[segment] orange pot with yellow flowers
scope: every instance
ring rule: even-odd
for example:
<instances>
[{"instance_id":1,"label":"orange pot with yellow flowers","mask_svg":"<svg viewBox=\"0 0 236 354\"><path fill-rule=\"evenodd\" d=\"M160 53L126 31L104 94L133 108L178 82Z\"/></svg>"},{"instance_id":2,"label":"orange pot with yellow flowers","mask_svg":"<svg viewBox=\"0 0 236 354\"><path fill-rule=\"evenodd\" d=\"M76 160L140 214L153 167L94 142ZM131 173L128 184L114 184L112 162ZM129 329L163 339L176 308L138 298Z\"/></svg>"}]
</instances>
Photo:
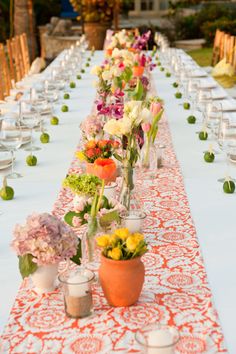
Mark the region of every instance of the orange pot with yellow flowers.
<instances>
[{"instance_id":1,"label":"orange pot with yellow flowers","mask_svg":"<svg viewBox=\"0 0 236 354\"><path fill-rule=\"evenodd\" d=\"M105 297L110 305L116 307L130 306L136 303L141 293L144 281L145 273L144 265L141 259L142 255L147 251L147 246L143 234L137 233L131 234L128 229L124 228L116 229L113 234L107 234L99 236L96 240L98 247L102 248L101 263L99 270L99 275L100 283L104 293Z\"/></svg>"}]
</instances>

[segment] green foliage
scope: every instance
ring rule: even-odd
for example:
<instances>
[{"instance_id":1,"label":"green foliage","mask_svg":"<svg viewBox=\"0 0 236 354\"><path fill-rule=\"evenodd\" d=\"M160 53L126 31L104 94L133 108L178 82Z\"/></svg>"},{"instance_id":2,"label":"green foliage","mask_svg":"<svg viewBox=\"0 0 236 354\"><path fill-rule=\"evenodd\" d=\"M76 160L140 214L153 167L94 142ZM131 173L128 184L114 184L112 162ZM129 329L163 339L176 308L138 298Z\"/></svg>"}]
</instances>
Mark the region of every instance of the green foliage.
<instances>
[{"instance_id":1,"label":"green foliage","mask_svg":"<svg viewBox=\"0 0 236 354\"><path fill-rule=\"evenodd\" d=\"M71 258L71 261L78 265L80 265L81 261L82 253L81 241L79 238L79 242L77 247L77 251L76 255Z\"/></svg>"},{"instance_id":2,"label":"green foliage","mask_svg":"<svg viewBox=\"0 0 236 354\"><path fill-rule=\"evenodd\" d=\"M63 184L64 187L68 187L76 194L88 195L93 196L95 195L98 186L101 186L102 182L99 178L93 175L87 174L75 175L77 174L73 174L69 175L64 179Z\"/></svg>"},{"instance_id":3,"label":"green foliage","mask_svg":"<svg viewBox=\"0 0 236 354\"><path fill-rule=\"evenodd\" d=\"M51 17L54 16L58 16L59 18L61 9L60 1L56 0L34 0L33 3L36 22L36 26L43 25L49 22ZM9 39L10 31L10 16L9 12L10 6L10 0L1 0L0 3L0 42L5 42L8 37Z\"/></svg>"},{"instance_id":4,"label":"green foliage","mask_svg":"<svg viewBox=\"0 0 236 354\"><path fill-rule=\"evenodd\" d=\"M236 35L236 19L230 19L223 17L225 18L221 18L212 22L209 21L204 23L201 28L201 30L206 40L207 45L209 45L213 43L215 35L216 30L218 29L231 34L232 35Z\"/></svg>"},{"instance_id":5,"label":"green foliage","mask_svg":"<svg viewBox=\"0 0 236 354\"><path fill-rule=\"evenodd\" d=\"M202 7L202 9L195 14L184 17L182 16L177 16L175 21L176 31L176 39L187 39L200 38L204 37L208 44L212 43L215 35L215 30L218 28L227 31L234 35L235 30L236 6L225 3L224 4L220 3L215 3L213 4L208 4Z\"/></svg>"},{"instance_id":6,"label":"green foliage","mask_svg":"<svg viewBox=\"0 0 236 354\"><path fill-rule=\"evenodd\" d=\"M38 268L37 264L32 261L33 257L31 254L27 254L25 255L17 257L19 258L19 268L21 275L23 279L34 273L37 269Z\"/></svg>"}]
</instances>

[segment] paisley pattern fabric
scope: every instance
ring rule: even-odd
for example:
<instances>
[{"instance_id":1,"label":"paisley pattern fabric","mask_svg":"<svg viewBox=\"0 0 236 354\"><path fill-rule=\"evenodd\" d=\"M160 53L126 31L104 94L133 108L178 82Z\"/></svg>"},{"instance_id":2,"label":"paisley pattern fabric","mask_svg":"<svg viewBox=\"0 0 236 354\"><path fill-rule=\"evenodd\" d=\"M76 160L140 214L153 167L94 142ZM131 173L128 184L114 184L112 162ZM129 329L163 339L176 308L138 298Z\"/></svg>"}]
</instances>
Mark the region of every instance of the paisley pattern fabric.
<instances>
[{"instance_id":1,"label":"paisley pattern fabric","mask_svg":"<svg viewBox=\"0 0 236 354\"><path fill-rule=\"evenodd\" d=\"M63 296L59 288L50 294L36 295L28 278L23 282L17 296L1 340L0 353L6 353L81 354L141 353L141 349L135 341L135 334L136 330L150 323L158 322L176 326L180 333L181 337L176 349L176 353L187 354L212 353L227 353L217 313L214 306L194 225L191 215L180 169L173 147L166 117L161 122L157 142L166 145L164 161L164 167L158 170L154 178L147 172L138 171L135 192L141 201L144 209L147 213L144 228L144 232L149 244L149 252L142 257L145 267L145 283L139 301L133 306L126 308L113 308L108 305L99 284L95 283L93 288L94 312L92 316L84 319L77 320L66 318L64 310ZM70 191L62 188L54 207L53 213L61 218L70 207L73 197ZM78 172L82 171L75 158L71 165L69 172ZM78 229L78 236L83 231Z\"/></svg>"}]
</instances>

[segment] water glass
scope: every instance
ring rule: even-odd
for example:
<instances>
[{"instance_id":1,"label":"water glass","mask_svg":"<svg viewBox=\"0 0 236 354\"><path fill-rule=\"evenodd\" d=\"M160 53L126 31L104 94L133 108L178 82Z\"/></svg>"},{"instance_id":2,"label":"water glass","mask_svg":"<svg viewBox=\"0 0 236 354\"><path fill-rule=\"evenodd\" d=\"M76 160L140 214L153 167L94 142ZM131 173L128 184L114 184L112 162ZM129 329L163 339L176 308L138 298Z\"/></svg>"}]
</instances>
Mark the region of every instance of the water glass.
<instances>
[{"instance_id":1,"label":"water glass","mask_svg":"<svg viewBox=\"0 0 236 354\"><path fill-rule=\"evenodd\" d=\"M30 146L24 149L27 151L31 151L30 152L39 150L42 149L33 145L33 129L37 127L39 125L40 121L40 116L38 112L33 105L31 101L21 101L20 104L20 122L22 126L30 129Z\"/></svg>"},{"instance_id":2,"label":"water glass","mask_svg":"<svg viewBox=\"0 0 236 354\"><path fill-rule=\"evenodd\" d=\"M11 164L11 173L6 176L7 178L14 179L22 177L22 175L21 174L14 171L14 151L20 148L20 147L22 143L22 132L21 128L20 123L17 119L6 117L0 121L0 142L3 146L4 147L11 152L12 163Z\"/></svg>"}]
</instances>

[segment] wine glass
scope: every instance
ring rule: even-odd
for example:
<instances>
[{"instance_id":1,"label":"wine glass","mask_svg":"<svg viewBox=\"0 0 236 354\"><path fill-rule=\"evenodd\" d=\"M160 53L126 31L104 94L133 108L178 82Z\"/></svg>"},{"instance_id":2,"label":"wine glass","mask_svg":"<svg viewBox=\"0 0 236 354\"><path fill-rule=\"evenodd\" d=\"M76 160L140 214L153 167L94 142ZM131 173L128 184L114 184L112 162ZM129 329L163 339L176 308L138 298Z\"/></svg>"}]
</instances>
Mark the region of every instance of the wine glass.
<instances>
[{"instance_id":1,"label":"wine glass","mask_svg":"<svg viewBox=\"0 0 236 354\"><path fill-rule=\"evenodd\" d=\"M222 110L222 106L221 102L216 101L212 101L206 105L206 120L204 128L208 127L210 131L210 135L209 137L213 142L217 140L219 130L219 126L223 116ZM213 149L214 154L219 154L219 151Z\"/></svg>"},{"instance_id":2,"label":"wine glass","mask_svg":"<svg viewBox=\"0 0 236 354\"><path fill-rule=\"evenodd\" d=\"M7 150L11 152L11 157L12 161L11 166L11 173L6 176L7 178L14 179L22 177L22 175L21 174L14 171L14 151L20 148L20 147L22 143L22 132L20 123L18 119L10 117L5 117L7 118L3 118L0 122L0 142Z\"/></svg>"},{"instance_id":3,"label":"wine glass","mask_svg":"<svg viewBox=\"0 0 236 354\"><path fill-rule=\"evenodd\" d=\"M50 108L47 100L44 95L40 94L34 94L34 90L32 87L31 92L31 99L32 107L35 108L39 115L40 123L39 131L43 132L43 129L44 117L46 113L47 115Z\"/></svg>"},{"instance_id":4,"label":"wine glass","mask_svg":"<svg viewBox=\"0 0 236 354\"><path fill-rule=\"evenodd\" d=\"M40 116L38 112L33 106L32 102L30 101L21 101L20 104L20 121L21 125L30 129L30 146L24 149L27 151L31 151L30 152L39 150L42 149L33 145L33 129L37 127L40 122Z\"/></svg>"},{"instance_id":5,"label":"wine glass","mask_svg":"<svg viewBox=\"0 0 236 354\"><path fill-rule=\"evenodd\" d=\"M233 125L232 119L231 121L230 117L225 117L223 116L220 122L219 128L218 139L218 144L220 148L225 154L226 168L226 172L225 176L232 180L235 180L230 177L230 163L229 165L230 159L230 153L235 150L236 146L236 126L235 122ZM224 182L226 178L219 178L218 181L220 182Z\"/></svg>"},{"instance_id":6,"label":"wine glass","mask_svg":"<svg viewBox=\"0 0 236 354\"><path fill-rule=\"evenodd\" d=\"M187 87L187 95L191 103L191 115L195 115L194 114L196 107L196 101L197 97L198 89L200 85L200 81L193 78L191 78L188 80Z\"/></svg>"}]
</instances>

